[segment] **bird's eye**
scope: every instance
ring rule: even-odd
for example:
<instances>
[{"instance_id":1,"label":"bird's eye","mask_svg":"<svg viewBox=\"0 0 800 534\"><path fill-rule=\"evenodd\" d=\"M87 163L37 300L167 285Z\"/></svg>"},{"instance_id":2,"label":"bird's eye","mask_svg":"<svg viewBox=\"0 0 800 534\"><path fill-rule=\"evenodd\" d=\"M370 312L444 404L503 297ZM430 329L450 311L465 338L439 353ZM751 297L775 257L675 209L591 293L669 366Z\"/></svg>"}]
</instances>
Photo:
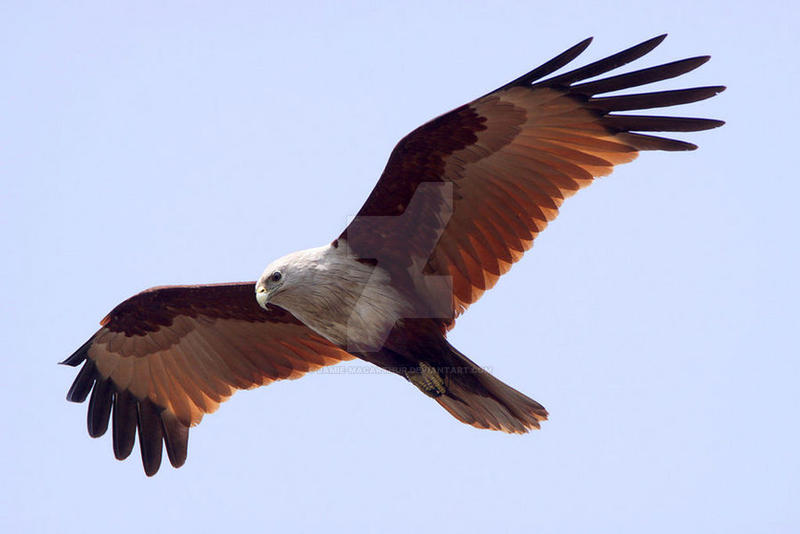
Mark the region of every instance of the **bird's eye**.
<instances>
[{"instance_id":1,"label":"bird's eye","mask_svg":"<svg viewBox=\"0 0 800 534\"><path fill-rule=\"evenodd\" d=\"M273 282L279 282L282 278L282 274L280 271L276 271L271 274L270 279Z\"/></svg>"}]
</instances>

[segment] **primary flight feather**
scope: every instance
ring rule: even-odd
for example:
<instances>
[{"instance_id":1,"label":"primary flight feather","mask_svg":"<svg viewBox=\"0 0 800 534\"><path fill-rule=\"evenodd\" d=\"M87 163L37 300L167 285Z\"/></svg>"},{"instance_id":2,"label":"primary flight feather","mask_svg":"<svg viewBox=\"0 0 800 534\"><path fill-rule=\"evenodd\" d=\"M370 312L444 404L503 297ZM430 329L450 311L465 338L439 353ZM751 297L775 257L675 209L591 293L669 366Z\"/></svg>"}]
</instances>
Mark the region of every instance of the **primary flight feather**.
<instances>
[{"instance_id":1,"label":"primary flight feather","mask_svg":"<svg viewBox=\"0 0 800 534\"><path fill-rule=\"evenodd\" d=\"M591 42L587 39L525 75L476 100L422 125L397 144L379 181L351 224L328 245L290 254L271 263L257 282L152 288L117 305L101 322L101 329L63 363L83 365L66 398L81 403L89 396L88 429L93 438L104 434L111 420L114 455L121 460L130 455L138 432L145 473L152 476L159 468L164 447L173 466L178 467L186 460L189 429L239 389L249 389L357 357L404 377L461 421L477 427L519 433L538 427L548 414L540 404L493 377L449 344L445 337L457 318L519 260L548 222L555 218L564 199L646 150L694 150L695 144L640 132L684 132L704 130L724 124L717 120L617 113L684 104L710 98L725 88L718 86L621 95L599 96L683 75L708 61L707 55L590 81L647 54L665 38L661 36L564 74L548 77L578 56Z\"/></svg>"}]
</instances>

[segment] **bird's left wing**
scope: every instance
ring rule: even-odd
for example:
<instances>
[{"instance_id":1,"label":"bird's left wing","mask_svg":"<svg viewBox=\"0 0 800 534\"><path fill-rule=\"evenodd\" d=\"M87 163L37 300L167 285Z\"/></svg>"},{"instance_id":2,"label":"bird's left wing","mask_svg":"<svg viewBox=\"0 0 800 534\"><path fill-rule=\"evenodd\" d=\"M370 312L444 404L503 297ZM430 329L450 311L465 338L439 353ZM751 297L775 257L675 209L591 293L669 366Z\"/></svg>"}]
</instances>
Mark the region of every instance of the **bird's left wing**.
<instances>
[{"instance_id":1,"label":"bird's left wing","mask_svg":"<svg viewBox=\"0 0 800 534\"><path fill-rule=\"evenodd\" d=\"M186 459L189 427L199 423L204 414L212 412L238 389L250 389L276 380L298 378L307 372L353 358L312 331L288 312L275 306L266 311L259 307L254 296L254 282L244 283L153 288L133 296L116 307L101 322L102 327L64 363L73 366L84 364L67 395L68 401L83 402L91 393L87 419L89 434L94 437L103 436L113 418L113 450L120 461L131 453L137 430L145 472L153 476L160 466L163 442L172 466L179 467Z\"/></svg>"},{"instance_id":2,"label":"bird's left wing","mask_svg":"<svg viewBox=\"0 0 800 534\"><path fill-rule=\"evenodd\" d=\"M640 150L691 150L697 147L687 142L639 133L654 131L697 131L721 126L722 120L625 114L618 112L678 105L709 98L725 88L716 86L614 96L597 96L679 76L707 62L705 55L592 81L585 81L643 57L664 39L660 36L598 61L554 77L546 77L573 60L589 45L589 38L527 74L481 98L430 121L401 140L392 152L383 174L356 217L334 244L345 241L353 256L373 259L400 279L409 277L418 290L426 275L450 278L452 285L436 299L423 294L429 300L452 300L447 305L451 319L462 312L488 289L530 248L534 239L557 214L563 200L599 177L610 173L615 165L632 161ZM440 303L428 303L430 307L442 310Z\"/></svg>"}]
</instances>

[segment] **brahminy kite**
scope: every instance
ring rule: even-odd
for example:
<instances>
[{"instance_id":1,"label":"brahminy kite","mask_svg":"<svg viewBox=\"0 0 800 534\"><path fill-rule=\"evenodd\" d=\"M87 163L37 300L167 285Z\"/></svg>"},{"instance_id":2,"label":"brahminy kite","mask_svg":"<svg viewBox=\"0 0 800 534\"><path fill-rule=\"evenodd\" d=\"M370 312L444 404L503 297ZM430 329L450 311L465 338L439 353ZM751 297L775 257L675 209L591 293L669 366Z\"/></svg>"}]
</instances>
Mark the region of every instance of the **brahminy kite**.
<instances>
[{"instance_id":1,"label":"brahminy kite","mask_svg":"<svg viewBox=\"0 0 800 534\"><path fill-rule=\"evenodd\" d=\"M105 434L113 411L113 451L120 461L131 454L137 430L145 473L152 476L160 467L163 446L175 468L185 463L189 429L239 389L250 389L357 357L403 377L462 422L481 428L521 434L539 426L548 416L543 406L495 378L448 343L446 336L457 318L521 258L567 197L646 150L682 151L696 149L695 144L640 132L690 132L722 126L720 120L617 113L684 104L710 98L725 89L719 86L608 96L614 92L672 78L694 70L710 58L704 55L586 82L644 56L665 39L662 35L606 58L562 74L549 76L584 52L592 39L587 39L521 77L414 130L397 144L379 181L352 222L336 239L324 246L293 253L271 263L257 282L158 287L141 292L118 305L101 322L101 328L63 363L73 366L83 365L66 398L81 403L90 395L87 430L93 438Z\"/></svg>"}]
</instances>

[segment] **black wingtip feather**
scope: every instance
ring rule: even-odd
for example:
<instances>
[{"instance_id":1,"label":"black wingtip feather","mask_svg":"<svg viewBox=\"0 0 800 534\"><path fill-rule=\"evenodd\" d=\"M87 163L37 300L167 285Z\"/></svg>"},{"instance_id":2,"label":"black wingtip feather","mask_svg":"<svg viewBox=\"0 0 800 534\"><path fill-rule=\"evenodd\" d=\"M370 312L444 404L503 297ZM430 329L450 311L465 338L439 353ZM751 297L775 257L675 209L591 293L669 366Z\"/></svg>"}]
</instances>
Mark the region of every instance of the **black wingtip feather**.
<instances>
[{"instance_id":1,"label":"black wingtip feather","mask_svg":"<svg viewBox=\"0 0 800 534\"><path fill-rule=\"evenodd\" d=\"M572 61L587 49L593 40L593 37L589 37L578 43L545 63L492 92L503 90L515 86L526 86L556 71Z\"/></svg>"},{"instance_id":2,"label":"black wingtip feather","mask_svg":"<svg viewBox=\"0 0 800 534\"><path fill-rule=\"evenodd\" d=\"M707 130L719 127L723 125L724 121L713 119L657 116L623 115L615 115L609 114L603 118L603 125L615 130L627 132L634 131L653 131L690 132Z\"/></svg>"},{"instance_id":3,"label":"black wingtip feather","mask_svg":"<svg viewBox=\"0 0 800 534\"><path fill-rule=\"evenodd\" d=\"M96 377L96 371L94 363L88 359L79 372L69 390L66 397L68 401L72 402L81 403L85 401L92 388L95 383Z\"/></svg>"},{"instance_id":4,"label":"black wingtip feather","mask_svg":"<svg viewBox=\"0 0 800 534\"><path fill-rule=\"evenodd\" d=\"M102 436L107 431L113 400L113 387L109 380L96 380L91 396L87 413L87 425L90 436L96 438Z\"/></svg>"},{"instance_id":5,"label":"black wingtip feather","mask_svg":"<svg viewBox=\"0 0 800 534\"><path fill-rule=\"evenodd\" d=\"M139 440L142 460L144 469L147 476L150 477L154 475L158 472L161 462L163 446L163 432L159 408L150 401L146 399L138 402L138 420Z\"/></svg>"},{"instance_id":6,"label":"black wingtip feather","mask_svg":"<svg viewBox=\"0 0 800 534\"><path fill-rule=\"evenodd\" d=\"M92 345L94 337L86 342L71 355L63 361L58 363L62 365L67 365L75 367L87 359L89 347Z\"/></svg>"},{"instance_id":7,"label":"black wingtip feather","mask_svg":"<svg viewBox=\"0 0 800 534\"><path fill-rule=\"evenodd\" d=\"M624 111L665 107L696 102L710 98L725 90L725 86L708 86L703 87L627 95L596 98L589 99L589 107L605 112Z\"/></svg>"},{"instance_id":8,"label":"black wingtip feather","mask_svg":"<svg viewBox=\"0 0 800 534\"><path fill-rule=\"evenodd\" d=\"M137 413L136 400L130 392L125 390L116 393L114 401L113 412L113 424L112 428L113 446L115 457L119 460L124 460L131 454L135 441L137 422Z\"/></svg>"},{"instance_id":9,"label":"black wingtip feather","mask_svg":"<svg viewBox=\"0 0 800 534\"><path fill-rule=\"evenodd\" d=\"M709 60L711 56L697 56L635 71L579 84L571 85L570 92L592 96L631 88L677 77L692 71L698 68Z\"/></svg>"},{"instance_id":10,"label":"black wingtip feather","mask_svg":"<svg viewBox=\"0 0 800 534\"><path fill-rule=\"evenodd\" d=\"M699 148L695 144L679 140L635 133L621 133L615 136L620 140L632 146L641 151L655 150L666 151L691 151Z\"/></svg>"},{"instance_id":11,"label":"black wingtip feather","mask_svg":"<svg viewBox=\"0 0 800 534\"><path fill-rule=\"evenodd\" d=\"M666 38L666 34L662 34L620 52L558 76L544 80L534 85L537 86L567 86L575 82L605 73L625 65L645 55L654 49Z\"/></svg>"},{"instance_id":12,"label":"black wingtip feather","mask_svg":"<svg viewBox=\"0 0 800 534\"><path fill-rule=\"evenodd\" d=\"M185 463L187 456L189 427L180 422L177 418L166 412L162 412L161 417L163 426L165 447L167 451L168 458L172 466L176 468L180 467Z\"/></svg>"},{"instance_id":13,"label":"black wingtip feather","mask_svg":"<svg viewBox=\"0 0 800 534\"><path fill-rule=\"evenodd\" d=\"M148 399L140 400L127 390L120 391L111 380L100 376L93 361L87 358L87 350L91 343L91 339L63 363L70 365L85 362L75 379L67 394L67 400L80 403L84 401L91 395L87 412L87 427L89 435L96 438L107 433L109 422L113 421L112 432L113 448L115 457L120 460L126 459L131 453L135 443L138 430L143 466L147 476L154 476L160 468L163 448L166 448L170 463L177 468L185 463L187 456L189 427Z\"/></svg>"}]
</instances>

